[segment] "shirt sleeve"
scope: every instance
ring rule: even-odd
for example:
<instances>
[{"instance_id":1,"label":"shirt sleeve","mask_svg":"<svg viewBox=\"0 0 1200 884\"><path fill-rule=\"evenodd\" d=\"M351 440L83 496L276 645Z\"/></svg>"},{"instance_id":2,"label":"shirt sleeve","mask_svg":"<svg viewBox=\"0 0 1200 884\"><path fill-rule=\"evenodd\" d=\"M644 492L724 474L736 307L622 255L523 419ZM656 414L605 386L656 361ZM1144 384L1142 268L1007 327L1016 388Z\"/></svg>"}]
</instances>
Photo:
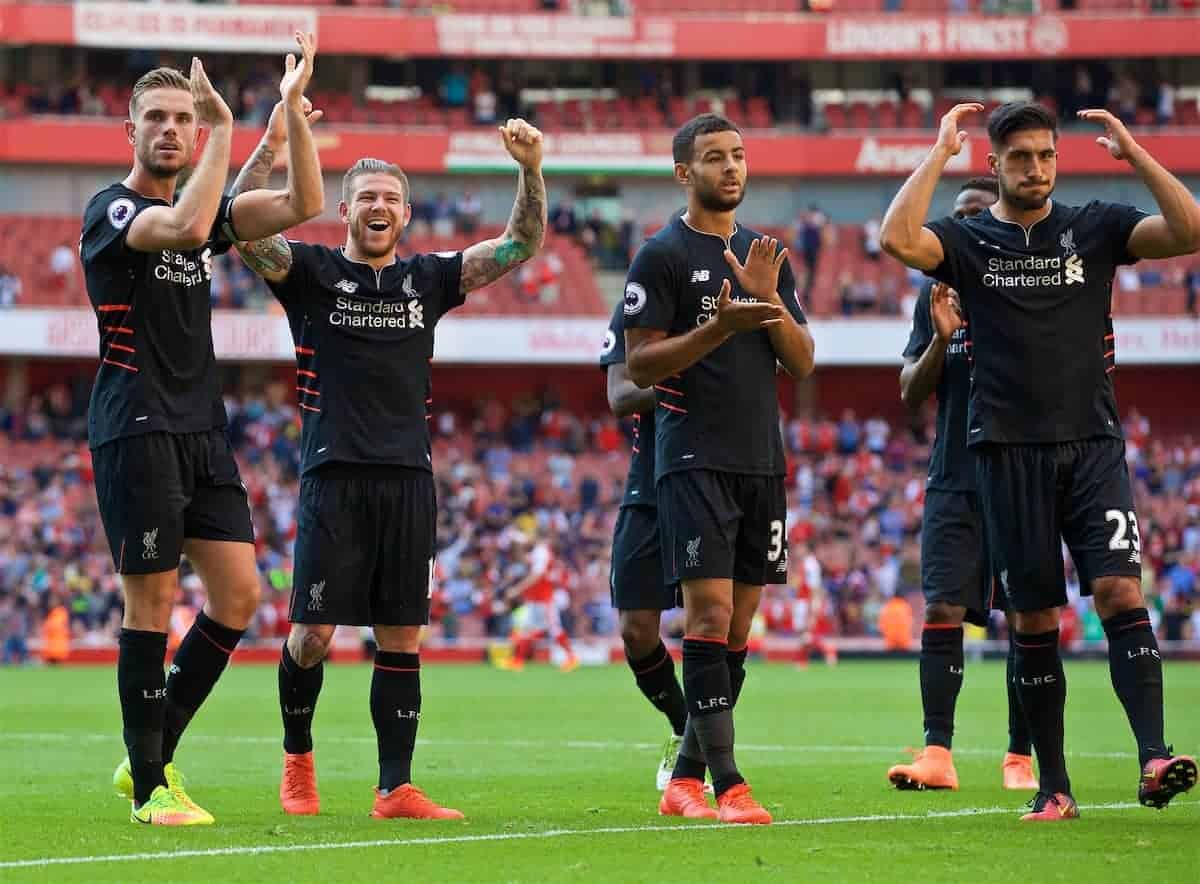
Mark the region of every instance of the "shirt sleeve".
<instances>
[{"instance_id":1,"label":"shirt sleeve","mask_svg":"<svg viewBox=\"0 0 1200 884\"><path fill-rule=\"evenodd\" d=\"M605 334L600 356L600 367L606 371L608 366L615 364L623 364L626 360L623 315L623 304L619 302L615 307L607 330Z\"/></svg>"},{"instance_id":2,"label":"shirt sleeve","mask_svg":"<svg viewBox=\"0 0 1200 884\"><path fill-rule=\"evenodd\" d=\"M676 276L669 252L652 239L639 250L628 273L624 295L623 314L625 328L643 328L669 331L673 327L678 300L674 283Z\"/></svg>"},{"instance_id":3,"label":"shirt sleeve","mask_svg":"<svg viewBox=\"0 0 1200 884\"><path fill-rule=\"evenodd\" d=\"M418 258L422 273L427 273L432 278L434 290L437 292L439 317L465 303L466 295L461 289L463 253L459 252L445 252L423 255Z\"/></svg>"},{"instance_id":4,"label":"shirt sleeve","mask_svg":"<svg viewBox=\"0 0 1200 884\"><path fill-rule=\"evenodd\" d=\"M119 191L102 191L92 198L85 210L80 243L80 256L83 263L87 264L106 257L114 257L126 251L125 238L131 222L144 209L154 204L150 201L140 200Z\"/></svg>"},{"instance_id":5,"label":"shirt sleeve","mask_svg":"<svg viewBox=\"0 0 1200 884\"><path fill-rule=\"evenodd\" d=\"M945 283L956 289L960 289L960 281L964 243L962 224L954 218L947 217L926 223L925 227L933 232L941 242L944 255L942 263L938 267L926 272L928 276Z\"/></svg>"},{"instance_id":6,"label":"shirt sleeve","mask_svg":"<svg viewBox=\"0 0 1200 884\"><path fill-rule=\"evenodd\" d=\"M803 310L794 274L789 260L785 260L780 269L777 291L785 306L798 324L807 325L807 319Z\"/></svg>"},{"instance_id":7,"label":"shirt sleeve","mask_svg":"<svg viewBox=\"0 0 1200 884\"><path fill-rule=\"evenodd\" d=\"M1149 216L1149 214L1131 205L1108 203L1102 203L1097 207L1102 211L1098 213L1102 218L1103 235L1116 265L1134 264L1141 259L1129 253L1128 246L1130 237L1136 225Z\"/></svg>"},{"instance_id":8,"label":"shirt sleeve","mask_svg":"<svg viewBox=\"0 0 1200 884\"><path fill-rule=\"evenodd\" d=\"M292 255L292 262L287 276L281 281L264 280L272 293L285 309L300 303L308 290L311 277L311 265L315 258L315 248L303 242L288 240Z\"/></svg>"},{"instance_id":9,"label":"shirt sleeve","mask_svg":"<svg viewBox=\"0 0 1200 884\"><path fill-rule=\"evenodd\" d=\"M917 359L926 351L933 339L933 331L931 315L931 298L932 282L926 282L922 287L914 306L912 324L909 338L902 355L907 359Z\"/></svg>"},{"instance_id":10,"label":"shirt sleeve","mask_svg":"<svg viewBox=\"0 0 1200 884\"><path fill-rule=\"evenodd\" d=\"M219 207L210 232L207 244L213 254L222 254L229 251L235 242L239 241L233 226L232 217L233 196L222 196Z\"/></svg>"}]
</instances>

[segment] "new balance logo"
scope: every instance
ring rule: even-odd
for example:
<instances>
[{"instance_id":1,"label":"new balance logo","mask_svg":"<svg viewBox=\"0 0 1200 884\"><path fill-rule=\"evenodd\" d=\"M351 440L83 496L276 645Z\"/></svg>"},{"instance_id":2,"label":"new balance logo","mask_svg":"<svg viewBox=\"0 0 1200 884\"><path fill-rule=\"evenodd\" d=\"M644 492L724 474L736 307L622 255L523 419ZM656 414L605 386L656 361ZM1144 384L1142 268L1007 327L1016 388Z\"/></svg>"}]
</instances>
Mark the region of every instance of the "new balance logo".
<instances>
[{"instance_id":1,"label":"new balance logo","mask_svg":"<svg viewBox=\"0 0 1200 884\"><path fill-rule=\"evenodd\" d=\"M334 285L337 288L348 294L352 294L358 289L358 283L344 279L343 279Z\"/></svg>"},{"instance_id":2,"label":"new balance logo","mask_svg":"<svg viewBox=\"0 0 1200 884\"><path fill-rule=\"evenodd\" d=\"M1064 269L1065 283L1068 285L1084 283L1084 266L1082 260L1078 254L1072 254L1065 260Z\"/></svg>"},{"instance_id":3,"label":"new balance logo","mask_svg":"<svg viewBox=\"0 0 1200 884\"><path fill-rule=\"evenodd\" d=\"M158 530L160 529L156 528L150 531L144 532L143 539L144 550L142 556L144 560L154 559L158 557L158 552L156 546Z\"/></svg>"},{"instance_id":4,"label":"new balance logo","mask_svg":"<svg viewBox=\"0 0 1200 884\"><path fill-rule=\"evenodd\" d=\"M701 537L696 537L686 542L686 552L687 558L685 567L692 568L696 568L700 566L700 553Z\"/></svg>"},{"instance_id":5,"label":"new balance logo","mask_svg":"<svg viewBox=\"0 0 1200 884\"><path fill-rule=\"evenodd\" d=\"M326 583L325 579L311 585L309 592L309 599L307 607L309 611L318 612L322 611L324 607L323 598L323 594Z\"/></svg>"},{"instance_id":6,"label":"new balance logo","mask_svg":"<svg viewBox=\"0 0 1200 884\"><path fill-rule=\"evenodd\" d=\"M704 270L693 270L691 278L691 283L693 284L701 282L706 282L710 281L710 271L706 269Z\"/></svg>"}]
</instances>

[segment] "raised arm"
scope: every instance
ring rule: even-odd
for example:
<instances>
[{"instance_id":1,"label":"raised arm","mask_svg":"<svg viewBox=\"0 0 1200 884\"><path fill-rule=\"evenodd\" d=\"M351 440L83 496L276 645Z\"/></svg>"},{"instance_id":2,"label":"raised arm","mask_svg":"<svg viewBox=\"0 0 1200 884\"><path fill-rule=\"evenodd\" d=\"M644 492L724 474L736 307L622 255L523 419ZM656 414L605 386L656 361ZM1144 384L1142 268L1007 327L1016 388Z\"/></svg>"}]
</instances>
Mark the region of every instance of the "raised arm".
<instances>
[{"instance_id":1,"label":"raised arm","mask_svg":"<svg viewBox=\"0 0 1200 884\"><path fill-rule=\"evenodd\" d=\"M927 157L906 181L894 198L883 219L880 235L882 249L908 266L924 271L933 270L944 261L943 246L937 236L924 227L936 186L948 161L960 152L968 134L959 129L960 120L965 114L983 111L983 105L976 103L963 103L955 106L942 118L937 141Z\"/></svg>"},{"instance_id":2,"label":"raised arm","mask_svg":"<svg viewBox=\"0 0 1200 884\"><path fill-rule=\"evenodd\" d=\"M274 108L264 138L235 183L236 195L232 208L233 229L240 239L251 242L275 235L320 214L324 207L324 191L319 160L309 123L320 120L321 111L313 112L303 93L312 76L316 48L313 35L296 32L296 40L303 54L300 63L291 53L286 58L284 75L280 83L281 102ZM286 190L264 190L275 154L284 140L288 148L288 176ZM279 132L279 117L283 118L283 138Z\"/></svg>"},{"instance_id":3,"label":"raised arm","mask_svg":"<svg viewBox=\"0 0 1200 884\"><path fill-rule=\"evenodd\" d=\"M1105 125L1106 133L1096 139L1115 159L1127 161L1138 174L1154 196L1161 213L1142 219L1131 232L1126 248L1131 255L1138 258L1164 258L1193 253L1200 250L1200 206L1187 187L1138 144L1121 121L1106 110L1091 109L1079 111L1079 118Z\"/></svg>"},{"instance_id":4,"label":"raised arm","mask_svg":"<svg viewBox=\"0 0 1200 884\"><path fill-rule=\"evenodd\" d=\"M461 292L465 294L490 284L533 256L542 247L547 221L547 204L545 184L541 171L543 147L543 133L522 119L510 119L500 130L505 148L519 165L517 196L507 227L501 237L476 243L464 250L460 286Z\"/></svg>"},{"instance_id":5,"label":"raised arm","mask_svg":"<svg viewBox=\"0 0 1200 884\"><path fill-rule=\"evenodd\" d=\"M784 322L785 309L781 306L763 301L732 301L730 297L731 285L726 278L721 287L716 316L685 334L670 336L663 330L648 328L625 328L628 375L638 387L646 388L684 370L702 359L738 332L755 330Z\"/></svg>"},{"instance_id":6,"label":"raised arm","mask_svg":"<svg viewBox=\"0 0 1200 884\"><path fill-rule=\"evenodd\" d=\"M610 409L616 417L621 418L653 410L656 405L656 397L652 389L640 389L630 377L626 363L615 363L607 366L607 397Z\"/></svg>"},{"instance_id":7,"label":"raised arm","mask_svg":"<svg viewBox=\"0 0 1200 884\"><path fill-rule=\"evenodd\" d=\"M930 294L930 316L933 328L933 338L920 356L907 358L900 375L901 399L909 409L916 410L936 389L945 365L946 350L955 332L963 325L955 292L943 283L935 283Z\"/></svg>"},{"instance_id":8,"label":"raised arm","mask_svg":"<svg viewBox=\"0 0 1200 884\"><path fill-rule=\"evenodd\" d=\"M128 246L137 251L154 252L166 249L197 249L208 240L220 205L229 162L233 117L228 107L211 84L198 58L193 58L189 79L198 121L211 129L202 156L178 201L172 206L152 206L139 213L130 224L125 241Z\"/></svg>"}]
</instances>

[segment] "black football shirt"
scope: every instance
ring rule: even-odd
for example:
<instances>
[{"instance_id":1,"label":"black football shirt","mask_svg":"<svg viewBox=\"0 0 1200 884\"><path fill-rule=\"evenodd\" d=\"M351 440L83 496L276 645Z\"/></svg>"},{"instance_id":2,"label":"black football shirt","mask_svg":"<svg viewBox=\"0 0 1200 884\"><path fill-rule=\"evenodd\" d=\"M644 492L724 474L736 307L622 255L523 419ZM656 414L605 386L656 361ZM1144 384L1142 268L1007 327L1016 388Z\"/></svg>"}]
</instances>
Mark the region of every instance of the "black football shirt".
<instances>
[{"instance_id":1,"label":"black football shirt","mask_svg":"<svg viewBox=\"0 0 1200 884\"><path fill-rule=\"evenodd\" d=\"M988 209L969 219L944 218L926 225L941 239L946 260L929 274L957 289L969 323L967 344L972 361L972 380L967 445L989 442L1013 444L1059 442L1105 436L1122 437L1111 374L1115 366L1115 342L1111 314L1112 284L1117 265L1135 263L1127 248L1130 232L1147 215L1134 207L1095 201L1079 207L1052 203L1049 214L1029 228L996 219Z\"/></svg>"},{"instance_id":2,"label":"black football shirt","mask_svg":"<svg viewBox=\"0 0 1200 884\"><path fill-rule=\"evenodd\" d=\"M967 414L970 386L970 370L967 337L968 326L964 325L955 332L947 346L943 367L936 389L938 408L936 420L936 434L930 457L927 487L931 489L953 491L973 491L975 487L973 459L967 449ZM906 358L918 361L936 337L931 314L931 296L932 282L926 282L919 294L914 309L911 333L902 355Z\"/></svg>"},{"instance_id":3,"label":"black football shirt","mask_svg":"<svg viewBox=\"0 0 1200 884\"><path fill-rule=\"evenodd\" d=\"M621 506L641 505L657 507L654 464L655 426L655 411L632 415L635 433L632 447L631 460ZM603 344L600 360L601 369L607 374L608 366L626 363L626 351L624 337L623 304L619 302L615 307Z\"/></svg>"},{"instance_id":4,"label":"black football shirt","mask_svg":"<svg viewBox=\"0 0 1200 884\"><path fill-rule=\"evenodd\" d=\"M145 197L117 182L94 195L84 211L80 251L88 295L97 316L100 340L100 363L92 391L88 415L89 444L93 449L114 439L156 431L176 433L201 432L226 425L227 420L218 380L212 339L210 289L213 256L228 251L235 236L230 223L231 197L223 197L208 243L197 249L144 252L131 249L124 240L132 220L147 207L169 205L165 200Z\"/></svg>"},{"instance_id":5,"label":"black football shirt","mask_svg":"<svg viewBox=\"0 0 1200 884\"><path fill-rule=\"evenodd\" d=\"M754 475L785 475L786 465L779 416L777 385L777 356L766 330L738 333L689 368L656 384L656 479L674 471L704 469ZM732 300L757 300L742 290L724 257L727 241L719 235L699 232L678 216L641 247L628 273L623 308L625 327L659 329L677 336L715 318L722 280L730 279ZM806 323L789 263L783 262L777 288L783 302L797 322ZM743 263L757 232L737 226L727 245Z\"/></svg>"},{"instance_id":6,"label":"black football shirt","mask_svg":"<svg viewBox=\"0 0 1200 884\"><path fill-rule=\"evenodd\" d=\"M444 314L465 301L460 289L462 253L422 254L396 261L376 272L370 265L347 258L341 249L291 241L293 259L290 272L282 282L268 284L286 310L297 353L297 394L302 416L301 473L305 473L325 463L375 464L432 470L429 424L432 400L431 368L435 325Z\"/></svg>"}]
</instances>

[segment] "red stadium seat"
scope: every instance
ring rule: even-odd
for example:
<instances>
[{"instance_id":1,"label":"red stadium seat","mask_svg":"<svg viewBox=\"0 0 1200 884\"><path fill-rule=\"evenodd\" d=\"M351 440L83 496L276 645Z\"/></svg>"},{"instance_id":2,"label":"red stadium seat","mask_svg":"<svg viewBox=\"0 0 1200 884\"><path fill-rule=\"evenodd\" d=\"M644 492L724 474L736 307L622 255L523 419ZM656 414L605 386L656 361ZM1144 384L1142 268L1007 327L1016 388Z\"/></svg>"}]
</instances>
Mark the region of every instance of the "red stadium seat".
<instances>
[{"instance_id":1,"label":"red stadium seat","mask_svg":"<svg viewBox=\"0 0 1200 884\"><path fill-rule=\"evenodd\" d=\"M907 129L922 129L926 127L924 109L917 103L911 100L903 102L900 106L898 124L900 128Z\"/></svg>"},{"instance_id":2,"label":"red stadium seat","mask_svg":"<svg viewBox=\"0 0 1200 884\"><path fill-rule=\"evenodd\" d=\"M889 101L880 102L876 107L876 127L880 129L895 129L899 127L899 113L897 105L893 102Z\"/></svg>"},{"instance_id":3,"label":"red stadium seat","mask_svg":"<svg viewBox=\"0 0 1200 884\"><path fill-rule=\"evenodd\" d=\"M835 130L843 130L849 128L849 122L845 106L841 104L833 103L825 104L824 111L825 119L830 129Z\"/></svg>"},{"instance_id":4,"label":"red stadium seat","mask_svg":"<svg viewBox=\"0 0 1200 884\"><path fill-rule=\"evenodd\" d=\"M851 128L859 130L874 129L874 116L872 107L865 102L858 101L852 103L849 108L849 124Z\"/></svg>"}]
</instances>

